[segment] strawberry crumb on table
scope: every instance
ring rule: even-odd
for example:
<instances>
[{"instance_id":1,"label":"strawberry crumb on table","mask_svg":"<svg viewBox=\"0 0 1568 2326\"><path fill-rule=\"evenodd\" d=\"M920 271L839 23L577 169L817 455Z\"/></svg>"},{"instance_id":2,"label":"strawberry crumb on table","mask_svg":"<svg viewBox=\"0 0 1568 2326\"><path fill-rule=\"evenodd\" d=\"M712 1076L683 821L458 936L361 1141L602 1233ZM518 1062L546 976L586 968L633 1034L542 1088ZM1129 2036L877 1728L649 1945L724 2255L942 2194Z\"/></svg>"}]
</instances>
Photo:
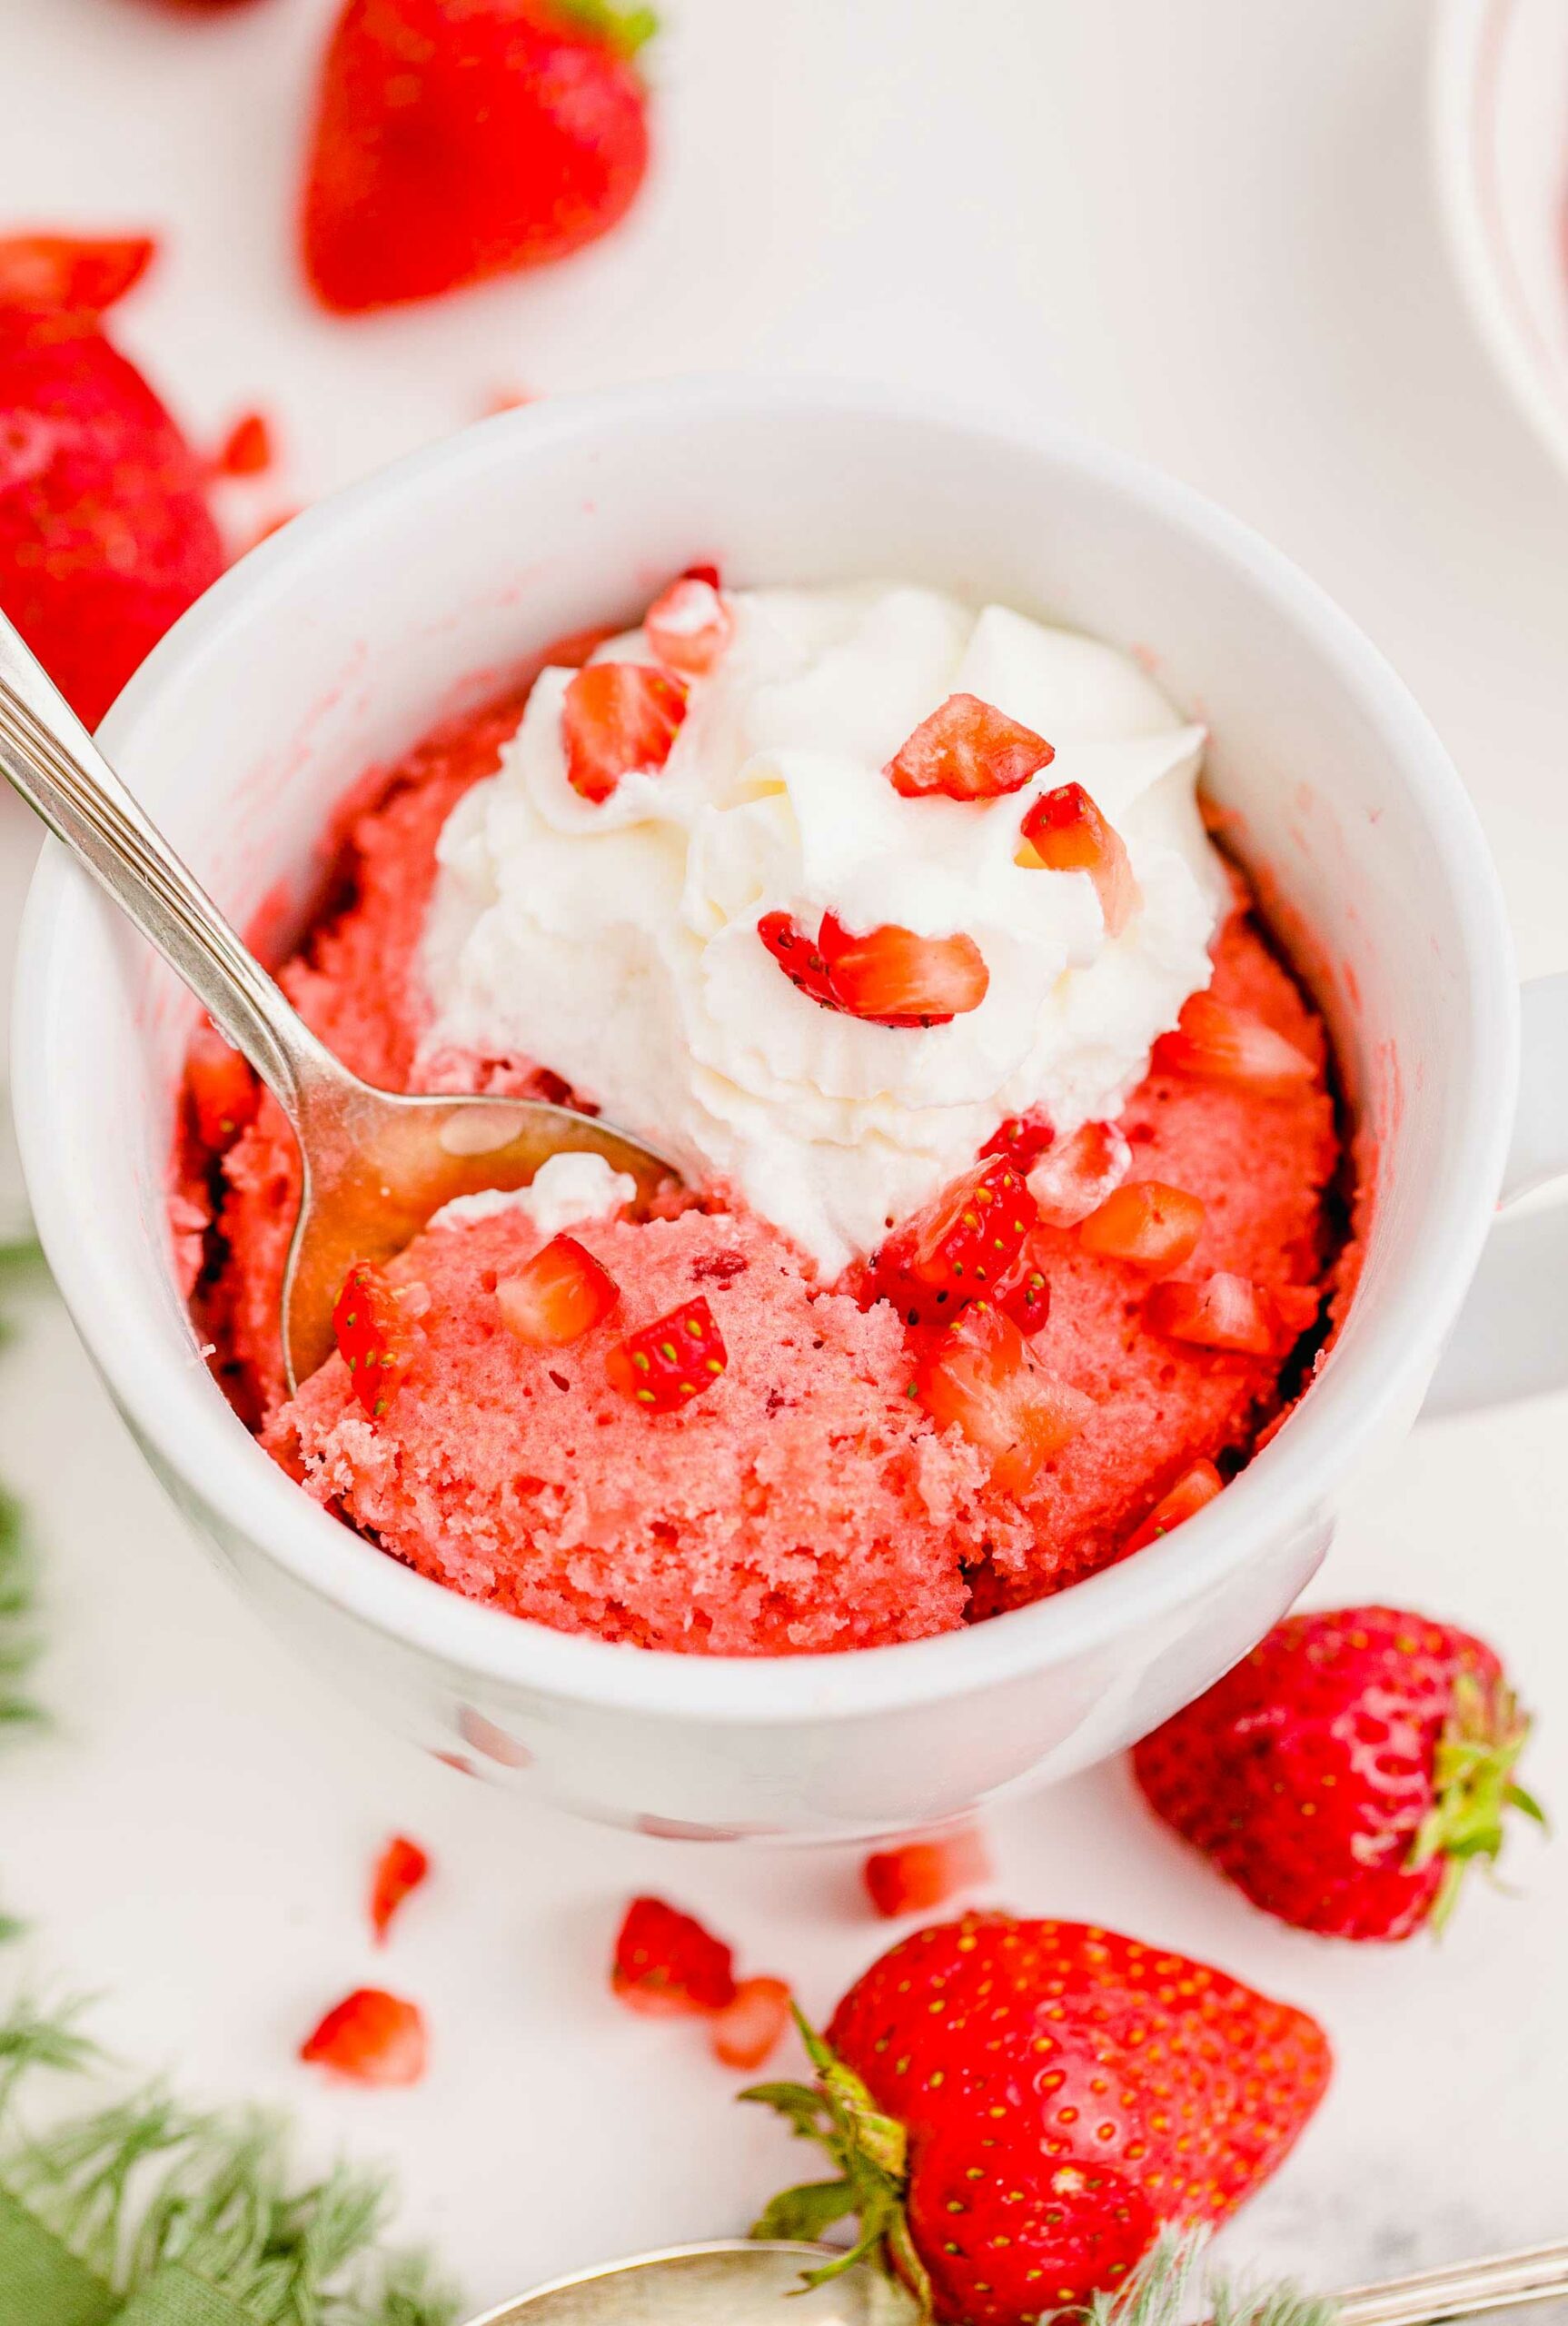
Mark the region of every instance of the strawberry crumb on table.
<instances>
[{"instance_id":1,"label":"strawberry crumb on table","mask_svg":"<svg viewBox=\"0 0 1568 2326\"><path fill-rule=\"evenodd\" d=\"M247 1108L205 1059L185 1135L177 1208L199 1313L234 1404L309 1493L398 1558L468 1595L558 1627L666 1649L738 1655L834 1651L939 1634L1064 1586L1201 1507L1208 1479L1230 1475L1300 1385L1292 1345L1334 1290L1341 1149L1322 1025L1251 919L1241 882L1217 941L1208 1014L1172 1039L1116 1124L1050 1150L1028 1123L1007 1134L1047 1200L1027 1242L1032 1274L997 1317L954 1340L914 1331L862 1270L833 1288L779 1231L710 1188L664 1219L586 1222L572 1229L571 1272L516 1209L431 1228L386 1272L411 1325L397 1336L393 1393L368 1409L340 1355L285 1404L275 1317L297 1182L293 1141L270 1096ZM410 1088L429 1013L417 960L438 836L456 800L494 766L523 700L519 692L421 744L348 822L332 910L281 977L307 1019L354 1069L386 1087ZM421 1087L563 1096L546 1061L444 1052L422 1059ZM1017 1427L1017 1382L1028 1387L1027 1459L987 1447L997 1380L1001 1436ZM1205 1318L1236 1319L1236 1285L1253 1304L1249 1333L1214 1336ZM1004 1156L976 1167L997 1188L1019 1185ZM1251 1050L1234 1056L1236 1027L1251 1029ZM238 1132L212 1142L214 1114Z\"/></svg>"}]
</instances>

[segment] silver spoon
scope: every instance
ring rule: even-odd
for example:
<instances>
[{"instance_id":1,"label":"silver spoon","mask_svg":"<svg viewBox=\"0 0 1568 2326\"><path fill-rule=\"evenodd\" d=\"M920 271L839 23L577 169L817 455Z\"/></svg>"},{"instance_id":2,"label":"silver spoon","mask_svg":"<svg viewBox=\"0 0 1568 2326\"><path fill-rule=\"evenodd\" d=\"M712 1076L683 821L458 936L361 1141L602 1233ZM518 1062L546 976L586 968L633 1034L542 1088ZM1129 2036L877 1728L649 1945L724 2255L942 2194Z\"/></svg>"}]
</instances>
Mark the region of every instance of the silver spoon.
<instances>
[{"instance_id":1,"label":"silver spoon","mask_svg":"<svg viewBox=\"0 0 1568 2326\"><path fill-rule=\"evenodd\" d=\"M801 2271L829 2257L829 2248L802 2244L731 2239L651 2253L552 2281L471 2321L471 2326L908 2326L915 2310L908 2297L872 2267L860 2263L811 2293L800 2294ZM1416 2326L1539 2302L1568 2295L1568 2242L1559 2242L1345 2291L1335 2297L1338 2326Z\"/></svg>"},{"instance_id":2,"label":"silver spoon","mask_svg":"<svg viewBox=\"0 0 1568 2326\"><path fill-rule=\"evenodd\" d=\"M352 1263L384 1261L402 1249L443 1204L466 1193L521 1188L553 1153L590 1150L635 1180L640 1200L680 1175L665 1158L600 1120L544 1102L468 1097L410 1097L380 1091L348 1072L309 1029L127 790L9 621L0 615L0 770L163 956L277 1098L295 1132L303 1161L303 1186L282 1298L282 1335L291 1390L315 1370L333 1348L332 1309Z\"/></svg>"}]
</instances>

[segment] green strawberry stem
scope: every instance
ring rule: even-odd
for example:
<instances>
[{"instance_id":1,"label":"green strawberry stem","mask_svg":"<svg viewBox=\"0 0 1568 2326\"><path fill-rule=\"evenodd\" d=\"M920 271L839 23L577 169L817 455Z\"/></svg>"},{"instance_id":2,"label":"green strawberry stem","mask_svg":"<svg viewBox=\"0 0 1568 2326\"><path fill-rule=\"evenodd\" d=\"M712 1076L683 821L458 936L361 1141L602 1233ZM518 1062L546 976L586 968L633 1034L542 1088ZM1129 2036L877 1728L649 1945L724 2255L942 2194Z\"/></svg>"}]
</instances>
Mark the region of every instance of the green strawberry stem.
<instances>
[{"instance_id":1,"label":"green strawberry stem","mask_svg":"<svg viewBox=\"0 0 1568 2326\"><path fill-rule=\"evenodd\" d=\"M659 17L651 5L624 5L624 0L556 0L557 12L571 22L606 40L626 55L633 55L655 36L660 28Z\"/></svg>"},{"instance_id":2,"label":"green strawberry stem","mask_svg":"<svg viewBox=\"0 0 1568 2326\"><path fill-rule=\"evenodd\" d=\"M1418 1830L1407 1863L1415 1871L1440 1856L1445 1863L1431 1921L1439 1932L1450 1918L1470 1865L1478 1860L1490 1865L1499 1857L1505 1838L1507 1812L1512 1809L1539 1823L1546 1823L1542 1805L1514 1780L1513 1773L1532 1726L1511 1689L1501 1684L1489 1692L1469 1675L1455 1683L1453 1711L1436 1749L1434 1774L1435 1801Z\"/></svg>"},{"instance_id":3,"label":"green strawberry stem","mask_svg":"<svg viewBox=\"0 0 1568 2326\"><path fill-rule=\"evenodd\" d=\"M821 2285L865 2259L908 2291L921 2321L932 2320L932 2287L910 2237L904 2208L907 2177L906 2135L900 2123L878 2112L864 2082L846 2066L796 2008L794 2017L818 2080L812 2084L781 2082L755 2085L739 2093L739 2100L770 2107L784 2118L796 2136L822 2146L837 2170L834 2179L799 2184L775 2195L749 2232L756 2239L820 2242L828 2231L848 2217L858 2221L858 2233L853 2243L803 2276L803 2288ZM1081 2326L1181 2326L1196 2315L1194 2300L1206 2232L1175 2228L1166 2230L1120 2288L1095 2294L1084 2308L1046 2314ZM1286 2282L1254 2288L1215 2275L1201 2291L1210 2326L1335 2326L1338 2309L1332 2299L1306 2296Z\"/></svg>"}]
</instances>

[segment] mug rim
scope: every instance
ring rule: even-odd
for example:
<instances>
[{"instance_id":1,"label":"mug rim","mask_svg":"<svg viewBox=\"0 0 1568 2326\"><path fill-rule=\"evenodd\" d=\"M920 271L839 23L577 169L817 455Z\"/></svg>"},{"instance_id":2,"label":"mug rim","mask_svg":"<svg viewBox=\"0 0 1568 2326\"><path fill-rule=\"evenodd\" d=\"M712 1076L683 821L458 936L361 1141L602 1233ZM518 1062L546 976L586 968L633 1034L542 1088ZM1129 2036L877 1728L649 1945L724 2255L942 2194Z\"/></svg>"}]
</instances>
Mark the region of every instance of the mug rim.
<instances>
[{"instance_id":1,"label":"mug rim","mask_svg":"<svg viewBox=\"0 0 1568 2326\"><path fill-rule=\"evenodd\" d=\"M469 1598L401 1565L320 1507L271 1459L131 1284L70 1151L73 1079L51 1072L50 1035L78 959L69 931L84 916L118 917L59 842L47 843L27 900L19 948L12 1052L16 1128L37 1229L65 1302L122 1413L170 1473L307 1591L466 1677L614 1711L748 1727L849 1718L938 1702L1088 1654L1217 1587L1252 1556L1260 1536L1307 1524L1389 1414L1415 1405L1480 1255L1513 1132L1519 1044L1517 981L1500 885L1472 802L1435 733L1396 672L1327 594L1250 528L1185 484L1056 422L1015 421L923 393L857 383L717 374L561 397L490 419L411 454L310 509L223 575L159 643L114 707L102 732L110 754L185 663L250 627L391 499L443 480L452 492L490 470L515 438L534 460L617 429L748 411L779 422L831 416L903 420L1027 460L1044 457L1190 538L1310 639L1367 712L1421 813L1446 872L1464 949L1472 1025L1472 1102L1427 1198L1428 1227L1415 1260L1365 1319L1281 1429L1216 1499L1174 1535L1056 1594L978 1625L908 1643L799 1656L722 1657L653 1650L560 1631Z\"/></svg>"}]
</instances>

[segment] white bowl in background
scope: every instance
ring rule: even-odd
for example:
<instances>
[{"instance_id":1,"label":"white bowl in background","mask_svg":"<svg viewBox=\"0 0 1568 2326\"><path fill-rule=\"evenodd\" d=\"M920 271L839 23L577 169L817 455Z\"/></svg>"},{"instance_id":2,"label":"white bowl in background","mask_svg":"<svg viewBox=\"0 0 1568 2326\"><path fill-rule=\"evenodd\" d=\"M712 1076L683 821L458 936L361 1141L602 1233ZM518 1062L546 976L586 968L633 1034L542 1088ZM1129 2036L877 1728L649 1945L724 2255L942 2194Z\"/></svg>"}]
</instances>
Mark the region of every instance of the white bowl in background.
<instances>
[{"instance_id":1,"label":"white bowl in background","mask_svg":"<svg viewBox=\"0 0 1568 2326\"><path fill-rule=\"evenodd\" d=\"M1442 0L1436 16L1431 85L1432 144L1444 219L1462 283L1487 347L1520 407L1559 464L1568 472L1568 6L1563 0Z\"/></svg>"}]
</instances>

